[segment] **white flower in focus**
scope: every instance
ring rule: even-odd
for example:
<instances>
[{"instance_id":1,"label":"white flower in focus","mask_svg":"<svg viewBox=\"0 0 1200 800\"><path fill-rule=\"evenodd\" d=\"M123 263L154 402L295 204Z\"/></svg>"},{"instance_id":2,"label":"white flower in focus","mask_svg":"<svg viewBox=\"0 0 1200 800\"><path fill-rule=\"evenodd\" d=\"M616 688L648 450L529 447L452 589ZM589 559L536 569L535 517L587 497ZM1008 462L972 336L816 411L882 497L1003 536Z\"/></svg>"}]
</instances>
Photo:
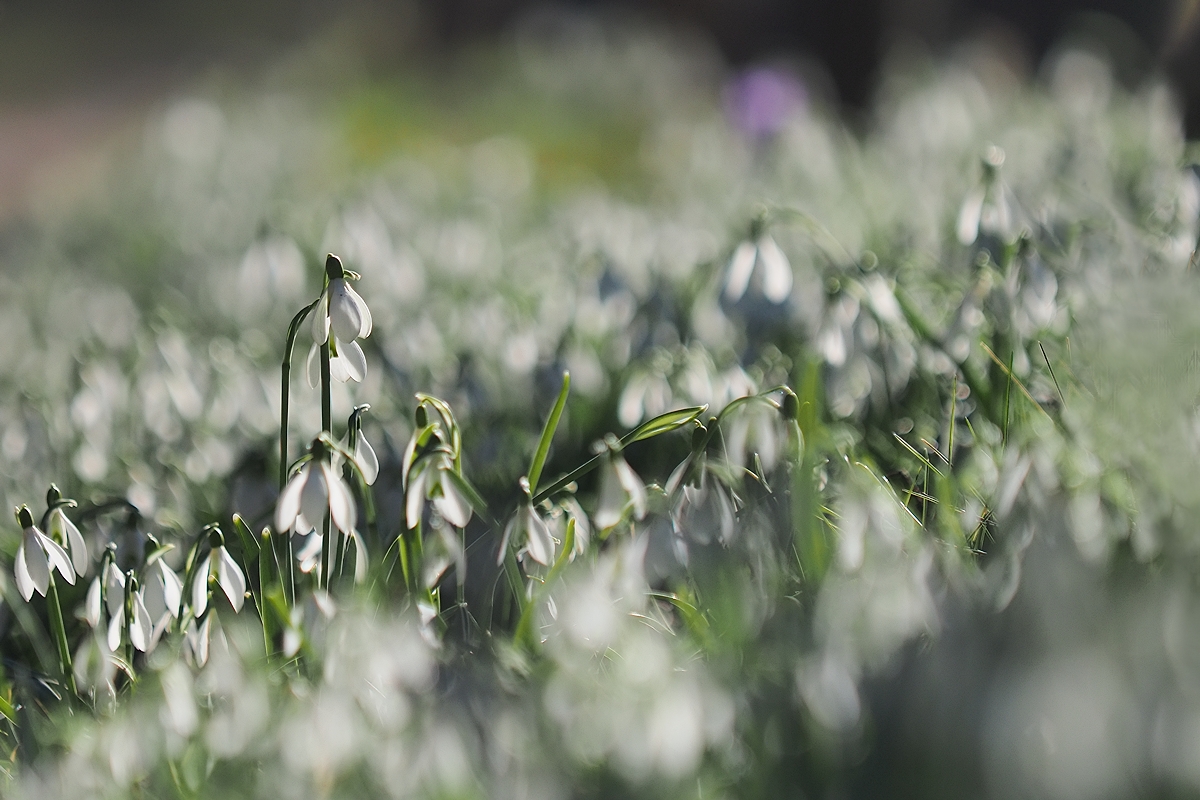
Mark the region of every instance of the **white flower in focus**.
<instances>
[{"instance_id":1,"label":"white flower in focus","mask_svg":"<svg viewBox=\"0 0 1200 800\"><path fill-rule=\"evenodd\" d=\"M27 507L22 506L18 513L18 520L23 529L22 542L18 549L14 562L14 575L17 587L23 598L28 602L35 591L44 597L49 589L52 570L57 569L68 584L74 585L76 574L70 559L64 549L37 528Z\"/></svg>"},{"instance_id":2,"label":"white flower in focus","mask_svg":"<svg viewBox=\"0 0 1200 800\"><path fill-rule=\"evenodd\" d=\"M793 282L793 274L789 260L770 235L764 234L753 241L743 241L735 250L729 263L724 292L726 299L731 302L736 302L744 296L750 286L752 278L757 271L763 296L772 303L779 304L787 300L791 293Z\"/></svg>"},{"instance_id":3,"label":"white flower in focus","mask_svg":"<svg viewBox=\"0 0 1200 800\"><path fill-rule=\"evenodd\" d=\"M276 529L282 533L291 531L297 534L304 534L319 529L327 511L330 515L334 526L345 535L352 535L355 529L356 511L351 490L338 471L320 454L315 454L313 458L301 466L288 482L278 500L275 518Z\"/></svg>"},{"instance_id":4,"label":"white flower in focus","mask_svg":"<svg viewBox=\"0 0 1200 800\"><path fill-rule=\"evenodd\" d=\"M326 268L329 281L317 307L312 328L314 341L318 344L325 344L331 329L337 339L346 342L368 337L373 327L372 316L364 300L348 283L340 259L330 253L327 257Z\"/></svg>"},{"instance_id":5,"label":"white flower in focus","mask_svg":"<svg viewBox=\"0 0 1200 800\"><path fill-rule=\"evenodd\" d=\"M142 593L153 630L152 641L157 642L170 619L178 616L183 592L183 585L181 579L165 562L163 558L159 558L146 568Z\"/></svg>"},{"instance_id":6,"label":"white flower in focus","mask_svg":"<svg viewBox=\"0 0 1200 800\"><path fill-rule=\"evenodd\" d=\"M211 549L207 556L197 565L192 588L192 606L194 618L202 617L208 606L209 596L208 584L210 576L215 572L218 582L236 613L241 611L246 590L246 583L244 575L224 545L222 536L219 530L213 529L210 534Z\"/></svg>"},{"instance_id":7,"label":"white flower in focus","mask_svg":"<svg viewBox=\"0 0 1200 800\"><path fill-rule=\"evenodd\" d=\"M62 507L53 507L50 512L47 527L48 535L55 540L63 543L70 556L73 567L77 575L82 576L87 574L90 568L90 555L86 542L78 528L66 515Z\"/></svg>"},{"instance_id":8,"label":"white flower in focus","mask_svg":"<svg viewBox=\"0 0 1200 800\"><path fill-rule=\"evenodd\" d=\"M646 514L647 496L645 487L641 480L620 454L610 452L605 459L600 480L600 489L596 512L593 516L596 527L602 531L614 527L623 519L627 511L631 509L635 518L641 520Z\"/></svg>"},{"instance_id":9,"label":"white flower in focus","mask_svg":"<svg viewBox=\"0 0 1200 800\"><path fill-rule=\"evenodd\" d=\"M345 271L338 257L329 254L326 263L328 284L320 299L313 318L312 329L314 345L310 350L307 365L307 375L310 386L314 388L320 385L320 366L319 349L332 337L330 357L330 377L341 382L363 380L366 373L366 363L364 354L356 339L369 337L373 327L372 316L364 300L348 283Z\"/></svg>"}]
</instances>

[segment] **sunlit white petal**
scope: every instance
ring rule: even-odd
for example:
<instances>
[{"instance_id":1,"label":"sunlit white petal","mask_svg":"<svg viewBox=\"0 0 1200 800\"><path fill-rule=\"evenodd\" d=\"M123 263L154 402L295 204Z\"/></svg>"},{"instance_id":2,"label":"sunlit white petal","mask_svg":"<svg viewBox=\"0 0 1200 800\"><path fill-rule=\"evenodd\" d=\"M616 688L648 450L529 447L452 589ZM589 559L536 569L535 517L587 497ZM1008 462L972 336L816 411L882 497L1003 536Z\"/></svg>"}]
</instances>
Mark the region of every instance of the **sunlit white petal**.
<instances>
[{"instance_id":1,"label":"sunlit white petal","mask_svg":"<svg viewBox=\"0 0 1200 800\"><path fill-rule=\"evenodd\" d=\"M32 577L27 567L25 552L25 546L23 542L18 549L14 563L14 577L19 591L26 602L30 600L36 587Z\"/></svg>"},{"instance_id":2,"label":"sunlit white petal","mask_svg":"<svg viewBox=\"0 0 1200 800\"><path fill-rule=\"evenodd\" d=\"M208 581L212 564L212 552L197 566L192 588L192 599L193 615L197 618L203 615L207 608L208 598Z\"/></svg>"},{"instance_id":3,"label":"sunlit white petal","mask_svg":"<svg viewBox=\"0 0 1200 800\"><path fill-rule=\"evenodd\" d=\"M38 542L45 552L50 567L57 570L66 582L72 586L75 582L76 574L69 557L63 547L35 528L33 530Z\"/></svg>"},{"instance_id":4,"label":"sunlit white petal","mask_svg":"<svg viewBox=\"0 0 1200 800\"><path fill-rule=\"evenodd\" d=\"M300 510L301 495L305 485L309 471L309 464L304 464L300 469L287 483L277 502L275 521L276 530L282 533L292 530L296 522L296 517Z\"/></svg>"},{"instance_id":5,"label":"sunlit white petal","mask_svg":"<svg viewBox=\"0 0 1200 800\"><path fill-rule=\"evenodd\" d=\"M244 602L246 583L243 573L225 547L218 547L216 551L218 583L224 591L235 611L240 611Z\"/></svg>"}]
</instances>

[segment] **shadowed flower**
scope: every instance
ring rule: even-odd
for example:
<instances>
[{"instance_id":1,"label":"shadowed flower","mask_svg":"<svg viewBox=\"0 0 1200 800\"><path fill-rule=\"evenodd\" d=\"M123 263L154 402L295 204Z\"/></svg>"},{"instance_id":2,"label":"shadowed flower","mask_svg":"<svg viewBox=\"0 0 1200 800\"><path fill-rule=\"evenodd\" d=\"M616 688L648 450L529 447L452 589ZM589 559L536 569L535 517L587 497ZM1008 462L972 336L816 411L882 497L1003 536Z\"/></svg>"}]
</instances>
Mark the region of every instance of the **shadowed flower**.
<instances>
[{"instance_id":1,"label":"shadowed flower","mask_svg":"<svg viewBox=\"0 0 1200 800\"><path fill-rule=\"evenodd\" d=\"M640 521L645 516L647 501L646 489L641 480L620 454L611 450L606 454L600 479L600 490L596 511L593 517L596 527L602 531L613 527L622 521L627 511L632 510L633 516Z\"/></svg>"},{"instance_id":2,"label":"shadowed flower","mask_svg":"<svg viewBox=\"0 0 1200 800\"><path fill-rule=\"evenodd\" d=\"M301 535L318 529L328 511L335 527L345 535L352 535L355 529L356 516L353 496L345 481L326 459L323 445L314 445L313 457L301 466L288 482L280 496L277 506L275 519L276 529L282 533L291 531Z\"/></svg>"},{"instance_id":3,"label":"shadowed flower","mask_svg":"<svg viewBox=\"0 0 1200 800\"><path fill-rule=\"evenodd\" d=\"M526 554L533 560L542 565L551 565L555 555L555 543L547 523L533 507L530 497L530 488L528 478L522 476L520 483L526 499L516 512L505 528L496 564L502 564L510 541L515 534L518 540L524 539L520 554Z\"/></svg>"},{"instance_id":4,"label":"shadowed flower","mask_svg":"<svg viewBox=\"0 0 1200 800\"><path fill-rule=\"evenodd\" d=\"M724 295L728 301L735 303L743 297L751 285L751 280L757 275L762 296L772 303L777 305L786 301L790 296L793 284L793 275L789 260L769 234L762 234L755 239L743 241L734 251L729 264L724 290Z\"/></svg>"}]
</instances>

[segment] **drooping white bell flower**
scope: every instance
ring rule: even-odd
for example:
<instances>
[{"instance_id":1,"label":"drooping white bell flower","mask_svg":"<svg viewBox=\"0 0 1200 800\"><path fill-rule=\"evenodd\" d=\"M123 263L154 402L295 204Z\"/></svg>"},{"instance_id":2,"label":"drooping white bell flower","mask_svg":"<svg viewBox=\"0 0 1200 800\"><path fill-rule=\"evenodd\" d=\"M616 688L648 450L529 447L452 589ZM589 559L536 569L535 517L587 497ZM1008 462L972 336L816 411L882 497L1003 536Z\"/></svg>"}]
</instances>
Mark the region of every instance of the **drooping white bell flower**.
<instances>
[{"instance_id":1,"label":"drooping white bell flower","mask_svg":"<svg viewBox=\"0 0 1200 800\"><path fill-rule=\"evenodd\" d=\"M349 381L361 382L366 376L366 360L362 350L356 341L343 341L335 336L330 358L330 377L342 383ZM320 384L320 345L314 344L310 349L306 364L306 375L310 388L318 388Z\"/></svg>"},{"instance_id":2,"label":"drooping white bell flower","mask_svg":"<svg viewBox=\"0 0 1200 800\"><path fill-rule=\"evenodd\" d=\"M421 518L426 500L431 501L435 509L445 521L458 528L465 528L472 515L472 508L454 480L452 461L445 454L436 454L421 459L408 471L406 491L406 525L410 530L416 528Z\"/></svg>"},{"instance_id":3,"label":"drooping white bell flower","mask_svg":"<svg viewBox=\"0 0 1200 800\"><path fill-rule=\"evenodd\" d=\"M334 526L345 535L350 536L355 529L356 511L352 493L345 481L322 454L314 454L313 458L301 466L288 482L278 500L275 518L276 529L282 533L290 531L302 535L319 528L327 511L330 515Z\"/></svg>"},{"instance_id":4,"label":"drooping white bell flower","mask_svg":"<svg viewBox=\"0 0 1200 800\"><path fill-rule=\"evenodd\" d=\"M645 487L641 480L620 454L611 452L606 455L600 480L600 488L596 511L593 517L596 527L602 531L614 527L623 519L627 511L632 510L634 518L641 520L646 514L647 496Z\"/></svg>"},{"instance_id":5,"label":"drooping white bell flower","mask_svg":"<svg viewBox=\"0 0 1200 800\"><path fill-rule=\"evenodd\" d=\"M742 298L750 286L752 277L758 272L762 295L773 304L783 303L790 296L793 284L793 274L789 260L770 235L764 234L754 240L745 240L735 249L728 267L724 291L725 297L731 302L736 302Z\"/></svg>"},{"instance_id":6,"label":"drooping white bell flower","mask_svg":"<svg viewBox=\"0 0 1200 800\"><path fill-rule=\"evenodd\" d=\"M366 359L356 339L369 337L373 327L372 316L364 300L347 282L347 274L338 258L330 253L326 260L327 285L320 298L313 317L312 330L314 345L310 350L307 365L307 375L310 386L314 388L320 385L320 368L319 349L333 336L330 357L330 377L341 382L363 380L366 373Z\"/></svg>"},{"instance_id":7,"label":"drooping white bell flower","mask_svg":"<svg viewBox=\"0 0 1200 800\"><path fill-rule=\"evenodd\" d=\"M156 631L170 618L178 615L183 590L182 580L165 562L163 558L158 558L145 570L143 594L147 610Z\"/></svg>"},{"instance_id":8,"label":"drooping white bell flower","mask_svg":"<svg viewBox=\"0 0 1200 800\"><path fill-rule=\"evenodd\" d=\"M125 604L123 596L116 612L112 616L108 627L107 642L110 650L117 652L125 635L129 641L139 652L146 652L153 647L152 633L153 628L149 614L145 606L144 595L142 589L135 589L128 594L132 613L126 626Z\"/></svg>"},{"instance_id":9,"label":"drooping white bell flower","mask_svg":"<svg viewBox=\"0 0 1200 800\"><path fill-rule=\"evenodd\" d=\"M550 565L555 557L555 543L547 523L534 508L530 497L531 491L528 478L523 477L519 480L527 499L518 509L505 528L496 564L502 564L510 541L514 535L518 538L522 554L526 554L533 560L542 565Z\"/></svg>"},{"instance_id":10,"label":"drooping white bell flower","mask_svg":"<svg viewBox=\"0 0 1200 800\"><path fill-rule=\"evenodd\" d=\"M328 254L326 264L328 283L318 305L312 327L314 341L318 344L324 344L331 329L336 338L344 342L350 342L355 339L368 337L372 331L373 323L370 311L362 297L349 285L344 268L336 255Z\"/></svg>"},{"instance_id":11,"label":"drooping white bell flower","mask_svg":"<svg viewBox=\"0 0 1200 800\"><path fill-rule=\"evenodd\" d=\"M27 507L23 506L18 510L17 518L23 529L22 542L18 549L14 563L14 576L18 589L24 600L28 602L35 591L44 597L49 589L52 570L57 569L67 583L74 585L76 574L70 559L64 549L37 528Z\"/></svg>"},{"instance_id":12,"label":"drooping white bell flower","mask_svg":"<svg viewBox=\"0 0 1200 800\"><path fill-rule=\"evenodd\" d=\"M235 612L240 612L244 602L246 583L243 573L224 545L224 539L219 529L214 526L210 531L210 551L196 567L192 587L192 607L194 617L199 618L203 616L208 607L209 595L208 585L210 576L215 572L218 584L224 592Z\"/></svg>"},{"instance_id":13,"label":"drooping white bell flower","mask_svg":"<svg viewBox=\"0 0 1200 800\"><path fill-rule=\"evenodd\" d=\"M58 506L51 509L47 525L48 535L53 539L63 543L70 556L74 570L78 576L86 575L89 571L91 558L86 542L78 528L66 515L62 507Z\"/></svg>"}]
</instances>

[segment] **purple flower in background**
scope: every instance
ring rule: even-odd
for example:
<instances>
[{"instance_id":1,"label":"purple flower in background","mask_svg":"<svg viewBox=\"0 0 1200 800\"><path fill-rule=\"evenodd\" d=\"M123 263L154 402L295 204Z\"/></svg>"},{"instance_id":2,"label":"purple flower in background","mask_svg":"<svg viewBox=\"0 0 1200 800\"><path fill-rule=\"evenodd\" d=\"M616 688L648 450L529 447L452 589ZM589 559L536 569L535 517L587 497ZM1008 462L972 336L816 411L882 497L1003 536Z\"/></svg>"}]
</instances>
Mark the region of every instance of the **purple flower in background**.
<instances>
[{"instance_id":1,"label":"purple flower in background","mask_svg":"<svg viewBox=\"0 0 1200 800\"><path fill-rule=\"evenodd\" d=\"M731 124L751 139L769 139L780 131L788 118L803 111L807 105L807 92L802 82L790 73L780 69L768 67L756 67L745 70L729 81L724 92L724 105L726 114Z\"/></svg>"}]
</instances>

